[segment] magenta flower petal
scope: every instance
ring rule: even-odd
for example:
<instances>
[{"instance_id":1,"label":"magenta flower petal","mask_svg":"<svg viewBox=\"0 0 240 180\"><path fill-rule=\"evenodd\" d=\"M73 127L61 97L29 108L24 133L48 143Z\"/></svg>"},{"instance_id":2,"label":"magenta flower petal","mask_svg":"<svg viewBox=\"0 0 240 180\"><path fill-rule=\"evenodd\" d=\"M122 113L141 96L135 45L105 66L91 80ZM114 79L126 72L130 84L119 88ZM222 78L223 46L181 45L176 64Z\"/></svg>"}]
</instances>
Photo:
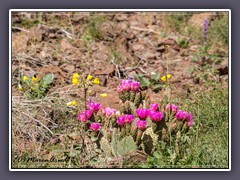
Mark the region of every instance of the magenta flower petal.
<instances>
[{"instance_id":1,"label":"magenta flower petal","mask_svg":"<svg viewBox=\"0 0 240 180\"><path fill-rule=\"evenodd\" d=\"M137 92L139 90L140 86L140 82L134 81L133 81L129 84L131 84L131 91Z\"/></svg>"},{"instance_id":2,"label":"magenta flower petal","mask_svg":"<svg viewBox=\"0 0 240 180\"><path fill-rule=\"evenodd\" d=\"M140 108L136 110L136 113L138 117L142 120L145 120L149 115L150 111L148 109Z\"/></svg>"},{"instance_id":3,"label":"magenta flower petal","mask_svg":"<svg viewBox=\"0 0 240 180\"><path fill-rule=\"evenodd\" d=\"M123 91L123 89L121 85L120 84L117 88L118 93L122 93Z\"/></svg>"},{"instance_id":4,"label":"magenta flower petal","mask_svg":"<svg viewBox=\"0 0 240 180\"><path fill-rule=\"evenodd\" d=\"M125 116L119 116L117 120L117 124L121 126L124 126L125 122Z\"/></svg>"},{"instance_id":5,"label":"magenta flower petal","mask_svg":"<svg viewBox=\"0 0 240 180\"><path fill-rule=\"evenodd\" d=\"M101 105L100 103L89 102L88 105L88 109L94 112L96 112L100 109Z\"/></svg>"},{"instance_id":6,"label":"magenta flower petal","mask_svg":"<svg viewBox=\"0 0 240 180\"><path fill-rule=\"evenodd\" d=\"M116 109L113 109L109 107L105 107L107 108L103 108L102 111L103 115L104 115L108 117L115 115L116 111Z\"/></svg>"},{"instance_id":7,"label":"magenta flower petal","mask_svg":"<svg viewBox=\"0 0 240 180\"><path fill-rule=\"evenodd\" d=\"M164 116L165 115L161 112L155 112L154 111L150 112L150 116L149 114L150 119L154 122L158 122L162 120Z\"/></svg>"},{"instance_id":8,"label":"magenta flower petal","mask_svg":"<svg viewBox=\"0 0 240 180\"><path fill-rule=\"evenodd\" d=\"M175 116L176 119L183 121L187 121L188 123L188 127L192 125L191 124L193 123L193 117L194 119L193 115L187 112L180 110L178 110Z\"/></svg>"},{"instance_id":9,"label":"magenta flower petal","mask_svg":"<svg viewBox=\"0 0 240 180\"><path fill-rule=\"evenodd\" d=\"M99 131L100 127L100 124L98 123L91 123L90 125L90 129L92 129L94 131Z\"/></svg>"},{"instance_id":10,"label":"magenta flower petal","mask_svg":"<svg viewBox=\"0 0 240 180\"><path fill-rule=\"evenodd\" d=\"M190 127L194 121L192 120L189 121L187 126Z\"/></svg>"},{"instance_id":11,"label":"magenta flower petal","mask_svg":"<svg viewBox=\"0 0 240 180\"><path fill-rule=\"evenodd\" d=\"M159 107L160 106L156 103L152 104L150 104L150 111L155 111L153 112L158 111Z\"/></svg>"},{"instance_id":12,"label":"magenta flower petal","mask_svg":"<svg viewBox=\"0 0 240 180\"><path fill-rule=\"evenodd\" d=\"M124 92L125 91L130 91L131 87L131 81L129 80L122 80L121 82L121 86Z\"/></svg>"},{"instance_id":13,"label":"magenta flower petal","mask_svg":"<svg viewBox=\"0 0 240 180\"><path fill-rule=\"evenodd\" d=\"M81 122L85 122L90 119L92 115L92 111L90 110L86 110L84 111L78 115L78 118Z\"/></svg>"},{"instance_id":14,"label":"magenta flower petal","mask_svg":"<svg viewBox=\"0 0 240 180\"><path fill-rule=\"evenodd\" d=\"M146 126L147 122L143 120L138 120L137 119L136 124L138 128L138 129L142 130L146 129Z\"/></svg>"},{"instance_id":15,"label":"magenta flower petal","mask_svg":"<svg viewBox=\"0 0 240 180\"><path fill-rule=\"evenodd\" d=\"M170 103L166 105L166 111L170 111L172 114L176 114L177 110L178 112L178 107L175 105Z\"/></svg>"},{"instance_id":16,"label":"magenta flower petal","mask_svg":"<svg viewBox=\"0 0 240 180\"><path fill-rule=\"evenodd\" d=\"M135 117L134 116L134 115L125 114L124 116L125 118L125 123L130 124L132 123Z\"/></svg>"}]
</instances>

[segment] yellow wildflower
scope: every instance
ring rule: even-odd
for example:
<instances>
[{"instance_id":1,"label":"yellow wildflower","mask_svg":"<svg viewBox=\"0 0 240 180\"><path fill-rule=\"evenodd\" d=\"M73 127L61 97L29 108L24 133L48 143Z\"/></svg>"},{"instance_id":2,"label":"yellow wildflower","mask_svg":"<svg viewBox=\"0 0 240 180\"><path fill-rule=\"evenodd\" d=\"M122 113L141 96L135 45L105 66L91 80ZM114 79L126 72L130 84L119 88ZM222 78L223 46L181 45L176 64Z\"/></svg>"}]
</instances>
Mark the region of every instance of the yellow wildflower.
<instances>
[{"instance_id":1,"label":"yellow wildflower","mask_svg":"<svg viewBox=\"0 0 240 180\"><path fill-rule=\"evenodd\" d=\"M18 90L20 91L24 89L22 87L19 83L18 85Z\"/></svg>"},{"instance_id":2,"label":"yellow wildflower","mask_svg":"<svg viewBox=\"0 0 240 180\"><path fill-rule=\"evenodd\" d=\"M28 77L26 76L24 76L22 77L23 81L27 81L28 79Z\"/></svg>"},{"instance_id":3,"label":"yellow wildflower","mask_svg":"<svg viewBox=\"0 0 240 180\"><path fill-rule=\"evenodd\" d=\"M71 101L65 104L68 106L72 106L70 105L75 106L77 105L76 101Z\"/></svg>"},{"instance_id":4,"label":"yellow wildflower","mask_svg":"<svg viewBox=\"0 0 240 180\"><path fill-rule=\"evenodd\" d=\"M95 78L93 81L94 84L100 84L100 82L98 78Z\"/></svg>"},{"instance_id":5,"label":"yellow wildflower","mask_svg":"<svg viewBox=\"0 0 240 180\"><path fill-rule=\"evenodd\" d=\"M38 81L37 78L36 79L33 75L32 77L32 82L34 82L34 83Z\"/></svg>"},{"instance_id":6,"label":"yellow wildflower","mask_svg":"<svg viewBox=\"0 0 240 180\"><path fill-rule=\"evenodd\" d=\"M76 78L72 78L72 83L73 85L77 85L78 83L78 79Z\"/></svg>"},{"instance_id":7,"label":"yellow wildflower","mask_svg":"<svg viewBox=\"0 0 240 180\"><path fill-rule=\"evenodd\" d=\"M88 81L92 80L93 76L89 75L88 74L87 79Z\"/></svg>"},{"instance_id":8,"label":"yellow wildflower","mask_svg":"<svg viewBox=\"0 0 240 180\"><path fill-rule=\"evenodd\" d=\"M73 101L71 102L72 106L76 106L77 105L76 101Z\"/></svg>"},{"instance_id":9,"label":"yellow wildflower","mask_svg":"<svg viewBox=\"0 0 240 180\"><path fill-rule=\"evenodd\" d=\"M166 76L162 76L161 79L161 80L165 82L166 80Z\"/></svg>"},{"instance_id":10,"label":"yellow wildflower","mask_svg":"<svg viewBox=\"0 0 240 180\"><path fill-rule=\"evenodd\" d=\"M107 94L105 93L99 95L102 97L105 98L107 97Z\"/></svg>"},{"instance_id":11,"label":"yellow wildflower","mask_svg":"<svg viewBox=\"0 0 240 180\"><path fill-rule=\"evenodd\" d=\"M79 74L78 73L74 73L73 76L73 78L78 78L79 76Z\"/></svg>"},{"instance_id":12,"label":"yellow wildflower","mask_svg":"<svg viewBox=\"0 0 240 180\"><path fill-rule=\"evenodd\" d=\"M166 80L171 78L171 74L167 74L166 76L162 76L161 79L161 80L165 82L166 81L168 81Z\"/></svg>"}]
</instances>

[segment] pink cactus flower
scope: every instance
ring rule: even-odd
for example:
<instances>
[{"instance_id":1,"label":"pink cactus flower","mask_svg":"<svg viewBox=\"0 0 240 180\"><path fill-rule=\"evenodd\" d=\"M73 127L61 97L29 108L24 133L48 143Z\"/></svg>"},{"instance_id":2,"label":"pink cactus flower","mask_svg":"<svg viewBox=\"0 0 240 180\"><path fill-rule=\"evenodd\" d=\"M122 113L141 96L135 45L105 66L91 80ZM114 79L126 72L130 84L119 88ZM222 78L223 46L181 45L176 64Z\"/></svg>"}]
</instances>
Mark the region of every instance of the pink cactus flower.
<instances>
[{"instance_id":1,"label":"pink cactus flower","mask_svg":"<svg viewBox=\"0 0 240 180\"><path fill-rule=\"evenodd\" d=\"M87 121L91 118L92 114L92 111L90 110L86 110L84 111L80 114L78 115L78 119L82 122L86 122Z\"/></svg>"},{"instance_id":2,"label":"pink cactus flower","mask_svg":"<svg viewBox=\"0 0 240 180\"><path fill-rule=\"evenodd\" d=\"M166 105L166 111L170 111L172 114L176 114L177 110L178 112L178 107L175 105L170 103Z\"/></svg>"},{"instance_id":3,"label":"pink cactus flower","mask_svg":"<svg viewBox=\"0 0 240 180\"><path fill-rule=\"evenodd\" d=\"M193 118L193 115L187 112L180 110L178 110L175 116L175 118L179 120L186 121L188 122L188 127L191 126L194 121L193 120L194 116Z\"/></svg>"},{"instance_id":4,"label":"pink cactus flower","mask_svg":"<svg viewBox=\"0 0 240 180\"><path fill-rule=\"evenodd\" d=\"M122 79L121 84L123 91L125 91L126 92L131 90L131 81L129 80L123 80Z\"/></svg>"},{"instance_id":5,"label":"pink cactus flower","mask_svg":"<svg viewBox=\"0 0 240 180\"><path fill-rule=\"evenodd\" d=\"M121 126L124 126L125 122L125 116L119 116L117 120L117 124Z\"/></svg>"},{"instance_id":6,"label":"pink cactus flower","mask_svg":"<svg viewBox=\"0 0 240 180\"><path fill-rule=\"evenodd\" d=\"M124 116L125 118L125 123L130 124L132 123L135 117L134 116L134 115L125 114Z\"/></svg>"},{"instance_id":7,"label":"pink cactus flower","mask_svg":"<svg viewBox=\"0 0 240 180\"><path fill-rule=\"evenodd\" d=\"M161 112L155 112L154 111L150 112L150 116L149 114L150 119L154 122L158 122L162 120L164 116L165 115Z\"/></svg>"},{"instance_id":8,"label":"pink cactus flower","mask_svg":"<svg viewBox=\"0 0 240 180\"><path fill-rule=\"evenodd\" d=\"M117 88L118 93L122 93L123 91L123 89L121 85L120 84Z\"/></svg>"},{"instance_id":9,"label":"pink cactus flower","mask_svg":"<svg viewBox=\"0 0 240 180\"><path fill-rule=\"evenodd\" d=\"M193 119L193 115L189 113L188 114L187 120L190 121L194 120Z\"/></svg>"},{"instance_id":10,"label":"pink cactus flower","mask_svg":"<svg viewBox=\"0 0 240 180\"><path fill-rule=\"evenodd\" d=\"M136 113L138 117L142 120L145 120L149 115L150 111L148 109L142 108L140 108L136 110Z\"/></svg>"},{"instance_id":11,"label":"pink cactus flower","mask_svg":"<svg viewBox=\"0 0 240 180\"><path fill-rule=\"evenodd\" d=\"M148 123L144 120L138 120L137 119L136 124L138 128L138 129L142 130L146 129L146 124Z\"/></svg>"},{"instance_id":12,"label":"pink cactus flower","mask_svg":"<svg viewBox=\"0 0 240 180\"><path fill-rule=\"evenodd\" d=\"M94 112L98 112L99 108L100 110L101 104L99 103L89 102L88 105L88 109Z\"/></svg>"},{"instance_id":13,"label":"pink cactus flower","mask_svg":"<svg viewBox=\"0 0 240 180\"><path fill-rule=\"evenodd\" d=\"M94 131L99 131L100 127L100 124L98 123L91 123L90 125L90 129L92 129Z\"/></svg>"},{"instance_id":14,"label":"pink cactus flower","mask_svg":"<svg viewBox=\"0 0 240 180\"><path fill-rule=\"evenodd\" d=\"M116 111L116 109L113 109L109 107L105 107L107 108L103 108L102 111L103 115L106 115L108 117L115 115Z\"/></svg>"},{"instance_id":15,"label":"pink cactus flower","mask_svg":"<svg viewBox=\"0 0 240 180\"><path fill-rule=\"evenodd\" d=\"M150 104L150 111L154 111L152 112L158 111L159 107L160 106L156 103L152 103L154 104Z\"/></svg>"},{"instance_id":16,"label":"pink cactus flower","mask_svg":"<svg viewBox=\"0 0 240 180\"><path fill-rule=\"evenodd\" d=\"M190 121L189 120L187 126L190 127L194 121L193 120L192 118Z\"/></svg>"},{"instance_id":17,"label":"pink cactus flower","mask_svg":"<svg viewBox=\"0 0 240 180\"><path fill-rule=\"evenodd\" d=\"M131 84L131 91L137 92L139 90L140 86L140 82L134 81L133 81L129 84Z\"/></svg>"},{"instance_id":18,"label":"pink cactus flower","mask_svg":"<svg viewBox=\"0 0 240 180\"><path fill-rule=\"evenodd\" d=\"M189 114L187 112L180 110L178 110L175 116L175 118L179 120L184 120L182 121L187 120Z\"/></svg>"}]
</instances>

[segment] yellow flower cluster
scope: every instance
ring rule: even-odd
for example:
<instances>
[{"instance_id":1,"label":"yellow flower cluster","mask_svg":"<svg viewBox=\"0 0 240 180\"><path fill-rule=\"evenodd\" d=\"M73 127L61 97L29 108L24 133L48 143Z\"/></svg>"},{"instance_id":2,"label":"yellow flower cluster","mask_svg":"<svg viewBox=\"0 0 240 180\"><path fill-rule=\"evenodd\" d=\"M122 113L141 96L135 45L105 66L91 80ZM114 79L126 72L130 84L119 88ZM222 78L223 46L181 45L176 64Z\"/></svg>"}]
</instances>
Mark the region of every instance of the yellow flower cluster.
<instances>
[{"instance_id":1,"label":"yellow flower cluster","mask_svg":"<svg viewBox=\"0 0 240 180\"><path fill-rule=\"evenodd\" d=\"M70 102L69 102L65 105L70 106L76 106L77 105L76 101L72 101Z\"/></svg>"},{"instance_id":2,"label":"yellow flower cluster","mask_svg":"<svg viewBox=\"0 0 240 180\"><path fill-rule=\"evenodd\" d=\"M35 83L39 80L33 76L32 77L31 79L33 80L31 81Z\"/></svg>"},{"instance_id":3,"label":"yellow flower cluster","mask_svg":"<svg viewBox=\"0 0 240 180\"><path fill-rule=\"evenodd\" d=\"M28 77L27 76L23 76L22 79L23 81L27 81L28 79Z\"/></svg>"},{"instance_id":4,"label":"yellow flower cluster","mask_svg":"<svg viewBox=\"0 0 240 180\"><path fill-rule=\"evenodd\" d=\"M72 80L72 84L75 85L79 84L78 83L79 74L78 73L74 73L76 74L73 74ZM95 79L91 82L94 84L98 84L96 85L100 84L100 82L99 78L94 78ZM88 81L91 81L93 78L93 76L92 75L88 75L87 78Z\"/></svg>"},{"instance_id":5,"label":"yellow flower cluster","mask_svg":"<svg viewBox=\"0 0 240 180\"><path fill-rule=\"evenodd\" d=\"M161 80L165 82L169 79L171 78L171 74L167 74L166 76L162 76L161 79Z\"/></svg>"},{"instance_id":6,"label":"yellow flower cluster","mask_svg":"<svg viewBox=\"0 0 240 180\"><path fill-rule=\"evenodd\" d=\"M94 84L100 84L99 78L94 78L95 79L91 82ZM88 81L91 81L93 78L93 76L92 75L88 75L87 78Z\"/></svg>"},{"instance_id":7,"label":"yellow flower cluster","mask_svg":"<svg viewBox=\"0 0 240 180\"><path fill-rule=\"evenodd\" d=\"M79 74L78 73L74 73L72 79L72 83L73 85L77 85L78 84L78 80Z\"/></svg>"},{"instance_id":8,"label":"yellow flower cluster","mask_svg":"<svg viewBox=\"0 0 240 180\"><path fill-rule=\"evenodd\" d=\"M105 93L99 95L102 97L105 98L107 97L107 94Z\"/></svg>"}]
</instances>

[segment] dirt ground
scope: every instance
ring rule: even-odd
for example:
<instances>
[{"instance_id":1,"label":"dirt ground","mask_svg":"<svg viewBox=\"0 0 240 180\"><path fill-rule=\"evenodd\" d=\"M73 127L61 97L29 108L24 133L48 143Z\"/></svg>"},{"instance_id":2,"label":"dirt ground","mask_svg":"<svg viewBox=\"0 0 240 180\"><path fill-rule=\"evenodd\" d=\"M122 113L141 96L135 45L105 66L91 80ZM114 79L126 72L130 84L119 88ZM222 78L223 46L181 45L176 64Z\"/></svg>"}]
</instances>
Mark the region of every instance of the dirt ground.
<instances>
[{"instance_id":1,"label":"dirt ground","mask_svg":"<svg viewBox=\"0 0 240 180\"><path fill-rule=\"evenodd\" d=\"M166 13L146 13L101 13L93 17L97 18L102 16L104 20L96 25L96 29L100 31L101 37L91 42L87 46L81 37L86 29L86 25L97 19L91 19L92 14L88 13L49 13L42 17L46 23L35 25L29 29L19 28L15 27L27 18L31 22L39 18L39 14L29 13L17 13L13 15L12 52L13 85L15 87L21 75L36 75L43 76L44 74L53 73L55 78L53 87L50 92L62 87L66 86L71 83L71 77L73 73L77 72L81 74L91 74L99 77L102 85L95 90L97 94L105 92L109 95L106 99L99 98L102 104L117 108L118 104L118 98L116 90L119 80L138 73L142 74L146 77L150 77L154 73L159 73L164 76L167 72L167 60L169 64L168 73L172 74L171 85L172 83L172 95L181 95L184 97L186 93L203 90L202 82L195 79L190 71L191 68L199 65L191 61L192 55L197 49L199 45L193 39L189 39L190 44L188 48L180 48L177 42L177 38L188 38L174 32L170 32L164 36L160 33L166 30ZM217 15L206 13L200 13L192 16L188 21L197 27L201 27L204 18L213 19ZM151 101L159 101L167 92L151 93ZM227 78L219 74L215 78L219 83L223 83ZM224 56L220 68L226 68L228 59ZM169 52L166 58L165 54L165 45L169 45ZM13 94L18 94L14 87ZM59 24L52 22L55 19Z\"/></svg>"}]
</instances>

